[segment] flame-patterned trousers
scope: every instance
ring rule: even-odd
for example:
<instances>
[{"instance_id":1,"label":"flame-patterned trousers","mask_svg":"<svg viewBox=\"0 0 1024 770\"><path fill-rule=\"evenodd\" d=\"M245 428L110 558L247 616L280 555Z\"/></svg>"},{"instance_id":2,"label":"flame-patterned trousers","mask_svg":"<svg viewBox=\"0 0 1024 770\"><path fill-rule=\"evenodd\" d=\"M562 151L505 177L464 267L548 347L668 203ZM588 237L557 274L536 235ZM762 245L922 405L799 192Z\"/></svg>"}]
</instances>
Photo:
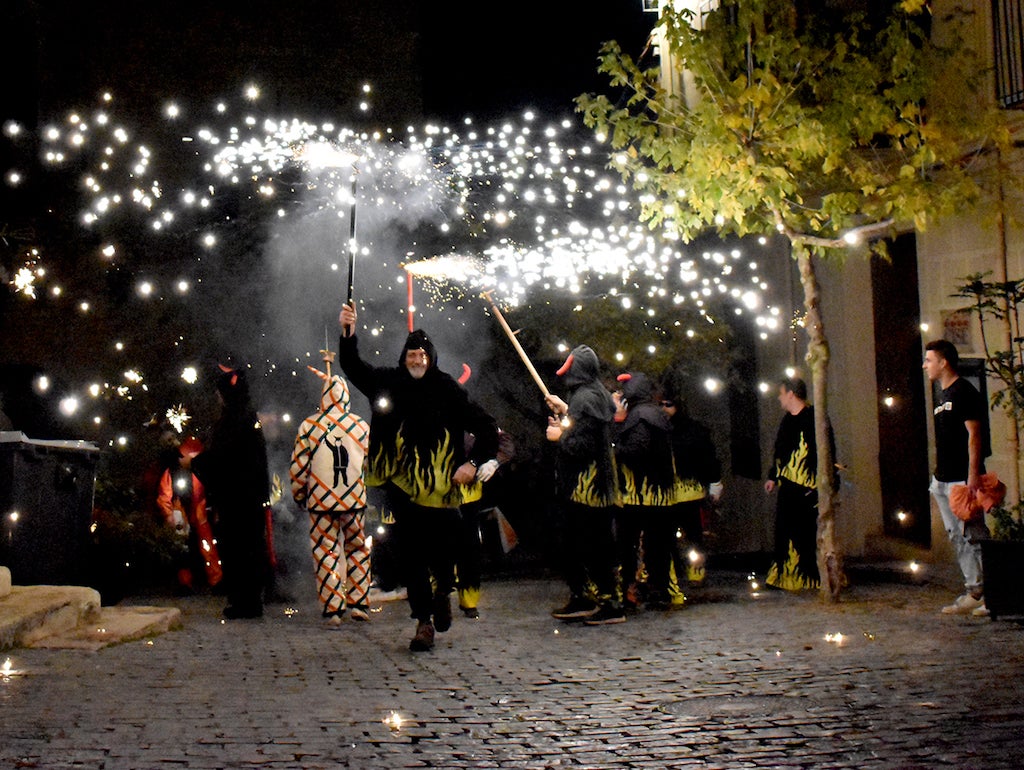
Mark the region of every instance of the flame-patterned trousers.
<instances>
[{"instance_id":1,"label":"flame-patterned trousers","mask_svg":"<svg viewBox=\"0 0 1024 770\"><path fill-rule=\"evenodd\" d=\"M309 511L311 523L310 534L317 586L324 617L341 613L348 607L368 608L368 594L370 587L370 551L364 529L365 507L348 511L336 512Z\"/></svg>"}]
</instances>

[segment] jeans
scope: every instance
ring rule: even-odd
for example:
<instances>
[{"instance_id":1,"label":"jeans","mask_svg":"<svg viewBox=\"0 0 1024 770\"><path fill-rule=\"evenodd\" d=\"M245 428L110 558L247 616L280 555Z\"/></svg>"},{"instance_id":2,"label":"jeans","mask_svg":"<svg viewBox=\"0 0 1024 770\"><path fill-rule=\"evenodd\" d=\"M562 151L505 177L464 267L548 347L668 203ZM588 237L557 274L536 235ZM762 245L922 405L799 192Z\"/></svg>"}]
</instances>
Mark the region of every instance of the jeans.
<instances>
[{"instance_id":1,"label":"jeans","mask_svg":"<svg viewBox=\"0 0 1024 770\"><path fill-rule=\"evenodd\" d=\"M989 537L989 532L983 518L970 522L964 522L952 512L949 500L950 489L956 485L966 484L966 481L941 482L933 477L929 490L934 498L939 509L945 531L953 547L955 555L964 578L967 591L973 593L981 593L983 585L983 576L980 544L970 540Z\"/></svg>"}]
</instances>

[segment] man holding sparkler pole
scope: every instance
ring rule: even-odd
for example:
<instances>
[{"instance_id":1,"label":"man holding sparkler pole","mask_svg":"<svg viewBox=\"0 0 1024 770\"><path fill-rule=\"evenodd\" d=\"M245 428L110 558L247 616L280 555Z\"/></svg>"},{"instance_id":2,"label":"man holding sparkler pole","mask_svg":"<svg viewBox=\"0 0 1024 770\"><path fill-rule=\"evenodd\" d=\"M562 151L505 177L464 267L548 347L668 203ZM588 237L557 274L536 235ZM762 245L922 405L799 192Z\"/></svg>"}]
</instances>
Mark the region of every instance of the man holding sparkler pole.
<instances>
[{"instance_id":1,"label":"man holding sparkler pole","mask_svg":"<svg viewBox=\"0 0 1024 770\"><path fill-rule=\"evenodd\" d=\"M418 329L408 334L396 367L374 367L362 359L359 354L355 302L343 304L339 319L343 332L339 342L339 364L352 384L366 396L371 404L370 444L366 462L366 484L384 488L396 520L400 557L403 562L412 616L417 620L417 630L409 645L412 652L432 649L436 631L445 632L451 625L450 595L454 587L455 534L459 519L458 506L480 499L483 484L477 479L478 467L497 455L498 435L496 421L476 404L456 380L438 368L436 349L426 332ZM476 438L467 454L463 439L468 432Z\"/></svg>"},{"instance_id":2,"label":"man holding sparkler pole","mask_svg":"<svg viewBox=\"0 0 1024 770\"><path fill-rule=\"evenodd\" d=\"M615 410L612 396L599 380L599 358L590 347L581 344L572 351L558 373L570 392L568 403L550 393L545 399L555 416L549 417L546 438L559 444L556 462L556 493L562 501L564 520L564 551L566 558L566 580L571 593L568 603L551 614L556 618L567 621L582 620L590 626L625 622L625 617L619 597L613 519L617 503L615 471L611 437L612 422ZM587 596L588 582L596 586L596 597Z\"/></svg>"}]
</instances>

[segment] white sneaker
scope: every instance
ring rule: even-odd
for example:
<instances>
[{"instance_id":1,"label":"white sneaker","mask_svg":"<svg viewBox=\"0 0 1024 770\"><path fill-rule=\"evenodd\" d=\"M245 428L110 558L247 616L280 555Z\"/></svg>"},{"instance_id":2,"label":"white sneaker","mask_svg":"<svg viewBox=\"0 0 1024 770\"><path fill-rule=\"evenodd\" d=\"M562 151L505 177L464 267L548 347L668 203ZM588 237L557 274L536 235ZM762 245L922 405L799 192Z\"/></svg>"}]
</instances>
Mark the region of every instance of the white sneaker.
<instances>
[{"instance_id":1,"label":"white sneaker","mask_svg":"<svg viewBox=\"0 0 1024 770\"><path fill-rule=\"evenodd\" d=\"M974 617L978 617L982 618L990 616L990 612L987 607L983 602L981 605L972 610L971 615Z\"/></svg>"},{"instance_id":2,"label":"white sneaker","mask_svg":"<svg viewBox=\"0 0 1024 770\"><path fill-rule=\"evenodd\" d=\"M976 598L968 593L957 598L953 604L946 606L941 609L941 614L971 614L977 609L985 607L984 597Z\"/></svg>"}]
</instances>

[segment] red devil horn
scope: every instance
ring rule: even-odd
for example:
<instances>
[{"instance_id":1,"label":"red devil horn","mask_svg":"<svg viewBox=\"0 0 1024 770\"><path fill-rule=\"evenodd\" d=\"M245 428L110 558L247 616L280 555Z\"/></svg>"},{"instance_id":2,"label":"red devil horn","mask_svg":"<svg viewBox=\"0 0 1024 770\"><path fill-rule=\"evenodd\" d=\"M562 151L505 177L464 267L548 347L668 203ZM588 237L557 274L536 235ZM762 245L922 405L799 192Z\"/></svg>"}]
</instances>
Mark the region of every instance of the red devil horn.
<instances>
[{"instance_id":1,"label":"red devil horn","mask_svg":"<svg viewBox=\"0 0 1024 770\"><path fill-rule=\"evenodd\" d=\"M223 373L227 373L232 371L232 368L224 365L222 364L218 364L219 368L221 369Z\"/></svg>"},{"instance_id":2,"label":"red devil horn","mask_svg":"<svg viewBox=\"0 0 1024 770\"><path fill-rule=\"evenodd\" d=\"M622 373L617 376L616 379L619 382L625 382L629 381L633 376L629 373Z\"/></svg>"},{"instance_id":3,"label":"red devil horn","mask_svg":"<svg viewBox=\"0 0 1024 770\"><path fill-rule=\"evenodd\" d=\"M469 380L472 375L472 371L468 364L463 363L462 367L463 369L462 373L458 379L459 384L463 385Z\"/></svg>"},{"instance_id":4,"label":"red devil horn","mask_svg":"<svg viewBox=\"0 0 1024 770\"><path fill-rule=\"evenodd\" d=\"M573 361L573 354L570 353L563 365L556 371L556 376L563 376L571 368Z\"/></svg>"}]
</instances>

